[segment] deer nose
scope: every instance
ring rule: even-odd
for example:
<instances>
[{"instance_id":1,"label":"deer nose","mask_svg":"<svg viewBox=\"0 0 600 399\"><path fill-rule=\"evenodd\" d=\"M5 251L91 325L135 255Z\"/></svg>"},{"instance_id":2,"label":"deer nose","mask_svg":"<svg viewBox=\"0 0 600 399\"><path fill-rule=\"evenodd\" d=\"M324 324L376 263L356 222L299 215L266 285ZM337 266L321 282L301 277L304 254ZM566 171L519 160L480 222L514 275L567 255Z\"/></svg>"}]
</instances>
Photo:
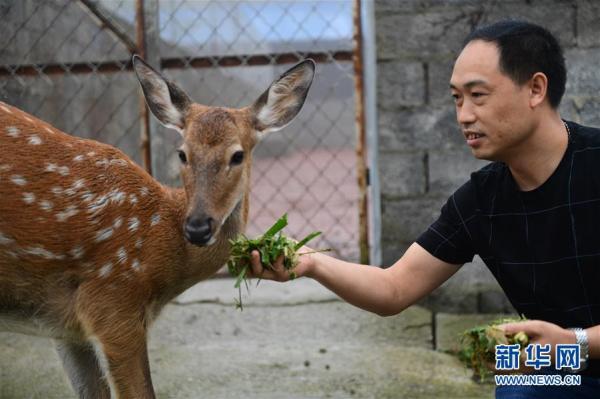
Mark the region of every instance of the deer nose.
<instances>
[{"instance_id":1,"label":"deer nose","mask_svg":"<svg viewBox=\"0 0 600 399\"><path fill-rule=\"evenodd\" d=\"M190 243L195 245L204 246L208 244L212 237L212 226L214 221L211 217L205 218L194 218L188 217L185 224L184 229L184 234L186 238Z\"/></svg>"}]
</instances>

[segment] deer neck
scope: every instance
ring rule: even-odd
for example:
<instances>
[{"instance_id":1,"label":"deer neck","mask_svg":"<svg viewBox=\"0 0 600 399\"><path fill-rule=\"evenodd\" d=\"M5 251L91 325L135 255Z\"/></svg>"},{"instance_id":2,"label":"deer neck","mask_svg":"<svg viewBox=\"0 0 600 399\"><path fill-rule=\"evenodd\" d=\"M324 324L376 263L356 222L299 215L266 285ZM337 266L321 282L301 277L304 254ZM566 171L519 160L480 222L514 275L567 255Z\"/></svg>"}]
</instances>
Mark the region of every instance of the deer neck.
<instances>
[{"instance_id":1,"label":"deer neck","mask_svg":"<svg viewBox=\"0 0 600 399\"><path fill-rule=\"evenodd\" d=\"M179 250L166 254L166 264L173 268L169 282L163 280L158 282L158 296L164 304L198 282L208 278L225 265L229 257L231 246L229 240L234 238L240 233L244 231L248 209L248 195L244 194L222 226L214 244L205 247L201 247L190 244L180 232L184 222L187 201L185 193L182 189L169 188L165 187L167 196L174 207L176 214L174 218L177 224L172 227L178 229L170 234L173 240L178 240L177 244L170 246Z\"/></svg>"}]
</instances>

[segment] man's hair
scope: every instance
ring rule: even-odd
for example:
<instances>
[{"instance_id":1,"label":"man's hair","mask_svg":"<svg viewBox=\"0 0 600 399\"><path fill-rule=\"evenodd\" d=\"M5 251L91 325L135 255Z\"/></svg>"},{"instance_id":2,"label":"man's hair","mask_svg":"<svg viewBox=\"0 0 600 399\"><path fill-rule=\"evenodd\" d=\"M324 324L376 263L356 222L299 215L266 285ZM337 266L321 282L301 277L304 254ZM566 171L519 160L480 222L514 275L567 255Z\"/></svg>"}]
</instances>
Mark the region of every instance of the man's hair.
<instances>
[{"instance_id":1,"label":"man's hair","mask_svg":"<svg viewBox=\"0 0 600 399\"><path fill-rule=\"evenodd\" d=\"M550 104L554 109L558 108L565 90L566 80L566 68L562 50L557 40L549 31L542 27L525 21L517 20L505 20L477 28L466 37L463 48L469 43L475 40L480 40L495 43L499 50L499 62L500 70L519 85L524 85L537 71L545 74L548 80L548 87L547 91Z\"/></svg>"}]
</instances>

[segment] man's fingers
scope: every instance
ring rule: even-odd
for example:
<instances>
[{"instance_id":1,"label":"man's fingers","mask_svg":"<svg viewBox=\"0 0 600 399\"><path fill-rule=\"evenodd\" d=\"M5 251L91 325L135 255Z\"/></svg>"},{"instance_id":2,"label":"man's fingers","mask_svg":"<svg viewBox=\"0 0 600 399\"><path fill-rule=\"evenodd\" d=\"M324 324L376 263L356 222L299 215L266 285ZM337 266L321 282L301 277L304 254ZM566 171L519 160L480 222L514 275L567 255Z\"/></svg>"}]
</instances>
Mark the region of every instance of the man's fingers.
<instances>
[{"instance_id":1,"label":"man's fingers","mask_svg":"<svg viewBox=\"0 0 600 399\"><path fill-rule=\"evenodd\" d=\"M506 334L510 335L515 333L515 324L517 323L507 323L496 326Z\"/></svg>"},{"instance_id":2,"label":"man's fingers","mask_svg":"<svg viewBox=\"0 0 600 399\"><path fill-rule=\"evenodd\" d=\"M258 251L254 250L251 254L251 263L252 275L255 277L259 277L263 274L264 270L264 269L260 260L260 255Z\"/></svg>"},{"instance_id":3,"label":"man's fingers","mask_svg":"<svg viewBox=\"0 0 600 399\"><path fill-rule=\"evenodd\" d=\"M515 334L522 331L530 337L538 335L539 327L535 320L518 322L512 323L507 323L497 326L502 329L505 333L510 335Z\"/></svg>"},{"instance_id":4,"label":"man's fingers","mask_svg":"<svg viewBox=\"0 0 600 399\"><path fill-rule=\"evenodd\" d=\"M282 253L276 260L273 265L273 269L277 271L278 273L282 273L284 270L283 262L284 260L284 256Z\"/></svg>"},{"instance_id":5,"label":"man's fingers","mask_svg":"<svg viewBox=\"0 0 600 399\"><path fill-rule=\"evenodd\" d=\"M251 267L247 276L257 278L262 278L279 281L284 281L288 279L287 272L286 274L283 264L283 260L284 258L282 254L271 267L272 269L268 269L263 266L260 257L260 253L255 250L251 252L251 259L250 263Z\"/></svg>"}]
</instances>

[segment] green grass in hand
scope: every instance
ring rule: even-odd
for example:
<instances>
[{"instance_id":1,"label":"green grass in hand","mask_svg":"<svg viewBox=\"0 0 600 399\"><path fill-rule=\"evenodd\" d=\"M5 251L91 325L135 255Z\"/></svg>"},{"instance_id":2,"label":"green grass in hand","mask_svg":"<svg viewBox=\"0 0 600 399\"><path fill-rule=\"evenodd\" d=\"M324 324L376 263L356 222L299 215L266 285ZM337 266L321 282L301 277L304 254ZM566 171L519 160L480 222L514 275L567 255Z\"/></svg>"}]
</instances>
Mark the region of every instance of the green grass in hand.
<instances>
[{"instance_id":1,"label":"green grass in hand","mask_svg":"<svg viewBox=\"0 0 600 399\"><path fill-rule=\"evenodd\" d=\"M258 250L263 268L273 270L273 265L280 255L284 255L283 262L284 269L288 271L290 279L294 279L296 275L293 269L298 264L299 256L304 255L296 252L305 244L322 233L320 232L313 232L298 242L287 237L281 232L287 225L287 213L280 218L263 235L251 240L242 234L234 240L230 240L231 246L231 254L227 263L228 269L230 274L236 277L236 281L234 287L239 289L239 300L236 301L236 306L243 310L241 298L241 285L243 281L248 288L246 276L250 268L251 254L254 250Z\"/></svg>"},{"instance_id":2,"label":"green grass in hand","mask_svg":"<svg viewBox=\"0 0 600 399\"><path fill-rule=\"evenodd\" d=\"M458 352L459 357L466 366L473 369L475 377L479 377L482 382L494 373L486 365L495 364L495 346L502 344L520 344L522 350L529 344L529 338L524 332L520 332L513 335L506 335L497 326L504 323L509 323L522 321L524 319L509 318L505 318L494 321L487 325L483 325L472 328L462 333L461 339L462 349Z\"/></svg>"}]
</instances>

